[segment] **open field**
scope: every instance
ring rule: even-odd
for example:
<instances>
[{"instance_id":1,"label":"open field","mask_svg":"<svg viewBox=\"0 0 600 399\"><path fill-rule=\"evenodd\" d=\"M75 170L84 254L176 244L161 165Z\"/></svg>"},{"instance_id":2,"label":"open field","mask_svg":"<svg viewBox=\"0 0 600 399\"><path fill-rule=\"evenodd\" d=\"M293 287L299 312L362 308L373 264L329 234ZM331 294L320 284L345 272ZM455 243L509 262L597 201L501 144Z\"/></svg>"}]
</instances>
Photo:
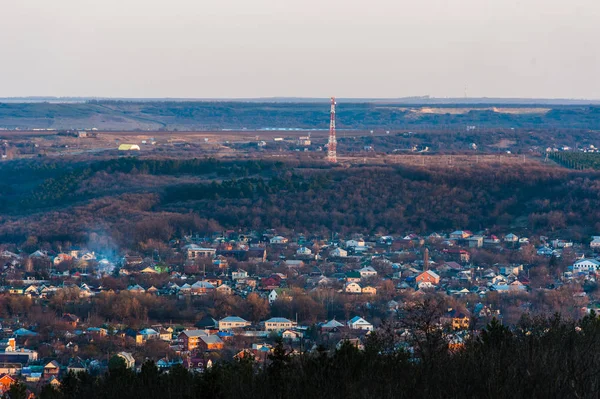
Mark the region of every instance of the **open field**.
<instances>
[{"instance_id":1,"label":"open field","mask_svg":"<svg viewBox=\"0 0 600 399\"><path fill-rule=\"evenodd\" d=\"M447 114L452 115L463 115L472 112L483 112L487 111L499 114L521 115L534 114L545 114L551 110L551 108L531 107L450 107L446 108L438 107L429 107L413 108L401 107L397 109L403 112L409 112L416 115L443 115Z\"/></svg>"}]
</instances>

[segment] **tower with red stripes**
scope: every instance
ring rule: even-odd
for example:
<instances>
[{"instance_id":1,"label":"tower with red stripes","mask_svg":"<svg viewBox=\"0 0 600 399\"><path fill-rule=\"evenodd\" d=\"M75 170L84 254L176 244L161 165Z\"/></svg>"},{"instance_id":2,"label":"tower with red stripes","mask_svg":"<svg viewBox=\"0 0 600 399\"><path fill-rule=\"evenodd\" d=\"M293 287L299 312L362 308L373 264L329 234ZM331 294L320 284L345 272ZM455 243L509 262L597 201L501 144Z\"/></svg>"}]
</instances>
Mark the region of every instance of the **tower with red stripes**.
<instances>
[{"instance_id":1,"label":"tower with red stripes","mask_svg":"<svg viewBox=\"0 0 600 399\"><path fill-rule=\"evenodd\" d=\"M329 140L327 146L328 150L327 157L328 162L333 163L337 163L337 144L335 122L335 108L336 104L335 97L331 97L330 125L329 132Z\"/></svg>"}]
</instances>

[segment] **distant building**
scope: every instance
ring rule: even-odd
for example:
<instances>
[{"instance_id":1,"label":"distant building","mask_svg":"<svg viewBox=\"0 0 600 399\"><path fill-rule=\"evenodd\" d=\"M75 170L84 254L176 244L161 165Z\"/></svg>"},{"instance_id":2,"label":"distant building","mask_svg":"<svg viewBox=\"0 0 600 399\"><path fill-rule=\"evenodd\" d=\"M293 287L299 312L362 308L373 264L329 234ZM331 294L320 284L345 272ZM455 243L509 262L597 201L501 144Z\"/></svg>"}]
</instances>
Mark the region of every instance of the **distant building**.
<instances>
[{"instance_id":1,"label":"distant building","mask_svg":"<svg viewBox=\"0 0 600 399\"><path fill-rule=\"evenodd\" d=\"M126 367L132 369L135 367L135 360L132 354L128 352L119 352L116 356L123 359L125 362Z\"/></svg>"},{"instance_id":2,"label":"distant building","mask_svg":"<svg viewBox=\"0 0 600 399\"><path fill-rule=\"evenodd\" d=\"M280 236L276 236L270 239L270 244L287 244L289 240L287 238Z\"/></svg>"},{"instance_id":3,"label":"distant building","mask_svg":"<svg viewBox=\"0 0 600 399\"><path fill-rule=\"evenodd\" d=\"M348 252L345 250L341 248L337 248L330 252L329 256L332 257L346 257L348 256Z\"/></svg>"},{"instance_id":4,"label":"distant building","mask_svg":"<svg viewBox=\"0 0 600 399\"><path fill-rule=\"evenodd\" d=\"M215 257L216 249L212 248L206 248L200 247L194 244L192 244L185 247L187 251L187 257L189 260L193 260L201 258L210 258Z\"/></svg>"},{"instance_id":5,"label":"distant building","mask_svg":"<svg viewBox=\"0 0 600 399\"><path fill-rule=\"evenodd\" d=\"M279 332L288 329L292 328L294 324L291 320L285 318L279 317L276 317L269 319L264 322L264 331L274 331Z\"/></svg>"},{"instance_id":6,"label":"distant building","mask_svg":"<svg viewBox=\"0 0 600 399\"><path fill-rule=\"evenodd\" d=\"M358 316L353 317L355 318L350 319L347 323L348 327L352 329L359 330L373 331L373 325L362 318Z\"/></svg>"},{"instance_id":7,"label":"distant building","mask_svg":"<svg viewBox=\"0 0 600 399\"><path fill-rule=\"evenodd\" d=\"M251 323L240 317L234 316L229 316L219 320L219 330L223 331L224 330L229 330L239 328L243 328L251 325Z\"/></svg>"},{"instance_id":8,"label":"distant building","mask_svg":"<svg viewBox=\"0 0 600 399\"><path fill-rule=\"evenodd\" d=\"M438 285L440 280L440 276L436 273L430 270L428 270L416 276L416 282L419 283L429 283L433 285Z\"/></svg>"},{"instance_id":9,"label":"distant building","mask_svg":"<svg viewBox=\"0 0 600 399\"><path fill-rule=\"evenodd\" d=\"M594 259L582 259L575 262L572 267L574 273L593 273L597 271L600 267L600 262Z\"/></svg>"},{"instance_id":10,"label":"distant building","mask_svg":"<svg viewBox=\"0 0 600 399\"><path fill-rule=\"evenodd\" d=\"M203 337L208 336L208 332L201 330L185 330L180 333L178 337L181 341L185 350L191 351L199 347L200 338Z\"/></svg>"},{"instance_id":11,"label":"distant building","mask_svg":"<svg viewBox=\"0 0 600 399\"><path fill-rule=\"evenodd\" d=\"M119 151L139 151L140 149L139 145L135 144L120 144L118 148Z\"/></svg>"}]
</instances>

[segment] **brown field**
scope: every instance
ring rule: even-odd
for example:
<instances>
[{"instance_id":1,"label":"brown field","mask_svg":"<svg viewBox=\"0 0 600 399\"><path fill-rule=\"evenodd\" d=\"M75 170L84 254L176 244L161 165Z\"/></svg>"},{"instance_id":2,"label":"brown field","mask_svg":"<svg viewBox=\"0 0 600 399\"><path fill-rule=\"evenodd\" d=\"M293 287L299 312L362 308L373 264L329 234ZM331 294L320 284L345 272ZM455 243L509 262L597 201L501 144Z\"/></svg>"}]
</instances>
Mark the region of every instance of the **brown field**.
<instances>
[{"instance_id":1,"label":"brown field","mask_svg":"<svg viewBox=\"0 0 600 399\"><path fill-rule=\"evenodd\" d=\"M323 145L327 142L329 131L318 130L314 131L254 131L250 130L228 131L196 131L166 132L154 131L150 132L134 131L95 131L96 137L79 138L70 136L58 135L56 131L0 131L0 143L6 141L9 148L16 148L20 151L9 152L9 159L36 156L41 153L47 156L72 156L86 154L101 154L116 151L120 144L138 144L142 148L138 155L165 155L170 154L176 156L191 155L196 156L200 154L220 157L225 156L246 156L246 151L232 148L232 145L243 145L263 141L267 143L267 150L272 149L276 138L281 138L284 142L293 143L300 137L309 135L314 144ZM385 135L386 131L377 131L372 134L368 131L348 131L338 130L338 137L355 137L371 135ZM22 152L23 147L30 150Z\"/></svg>"},{"instance_id":2,"label":"brown field","mask_svg":"<svg viewBox=\"0 0 600 399\"><path fill-rule=\"evenodd\" d=\"M340 163L360 164L400 164L414 166L439 167L458 167L482 165L538 165L542 164L543 159L538 157L532 157L520 155L503 154L467 155L444 155L440 154L430 155L418 155L414 154L396 155L382 155L348 157L346 156L337 157Z\"/></svg>"}]
</instances>

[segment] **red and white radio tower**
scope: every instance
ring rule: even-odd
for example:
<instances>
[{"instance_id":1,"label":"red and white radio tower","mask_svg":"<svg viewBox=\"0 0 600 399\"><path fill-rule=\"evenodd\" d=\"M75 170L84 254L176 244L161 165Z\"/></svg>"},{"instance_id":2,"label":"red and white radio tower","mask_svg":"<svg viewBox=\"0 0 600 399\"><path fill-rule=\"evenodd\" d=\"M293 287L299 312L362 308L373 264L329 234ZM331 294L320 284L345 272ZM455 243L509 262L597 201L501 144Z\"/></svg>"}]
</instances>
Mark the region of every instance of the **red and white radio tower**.
<instances>
[{"instance_id":1,"label":"red and white radio tower","mask_svg":"<svg viewBox=\"0 0 600 399\"><path fill-rule=\"evenodd\" d=\"M328 147L327 160L332 163L337 163L337 151L336 153L337 145L336 135L335 120L335 108L336 104L335 97L332 97L331 100L330 126L329 133L329 140L327 146Z\"/></svg>"}]
</instances>

